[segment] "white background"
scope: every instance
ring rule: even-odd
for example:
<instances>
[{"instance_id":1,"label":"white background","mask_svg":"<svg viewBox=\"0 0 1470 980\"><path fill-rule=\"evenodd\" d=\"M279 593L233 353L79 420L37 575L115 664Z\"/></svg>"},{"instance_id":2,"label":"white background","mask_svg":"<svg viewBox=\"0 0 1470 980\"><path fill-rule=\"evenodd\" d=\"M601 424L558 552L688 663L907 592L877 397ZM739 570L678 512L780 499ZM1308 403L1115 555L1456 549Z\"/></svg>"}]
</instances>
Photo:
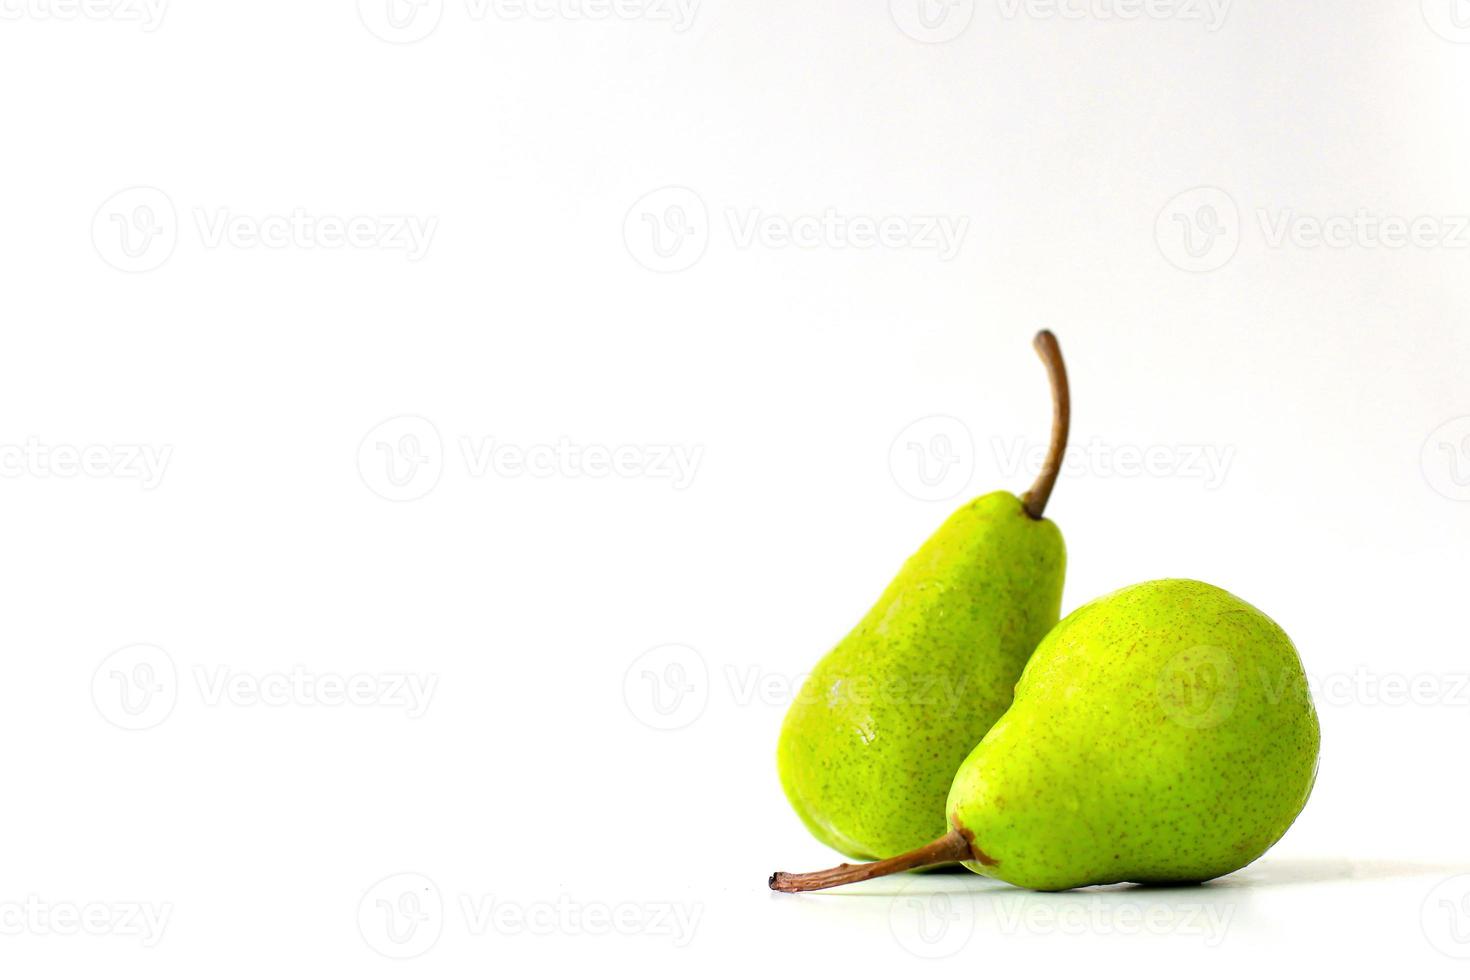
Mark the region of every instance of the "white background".
<instances>
[{"instance_id":1,"label":"white background","mask_svg":"<svg viewBox=\"0 0 1470 980\"><path fill-rule=\"evenodd\" d=\"M729 3L557 9L435 1L392 22L384 2L171 4L5 0L0 28L3 111L0 582L7 616L0 724L6 746L0 969L12 976L352 975L732 974L818 964L828 973L1173 968L1211 977L1309 963L1419 976L1463 971L1470 949L1467 736L1466 552L1470 545L1469 196L1470 9L1447 0L1241 0L1223 10L1156 5L1127 20L1111 5L980 3ZM1293 635L1313 679L1325 740L1312 803L1284 841L1253 868L1206 888L1030 895L971 876L913 877L812 897L767 893L768 872L831 864L781 798L773 751L790 686L856 621L908 554L970 494L1028 486L1050 406L1029 338L1042 325L1058 332L1072 368L1078 450L1050 506L1070 546L1065 609L1129 583L1170 575L1207 579L1261 606ZM947 251L926 231L939 217L964 231ZM682 477L663 460L671 449L698 463ZM430 695L414 703L396 685L411 675ZM161 933L130 919L140 906L163 918Z\"/></svg>"}]
</instances>

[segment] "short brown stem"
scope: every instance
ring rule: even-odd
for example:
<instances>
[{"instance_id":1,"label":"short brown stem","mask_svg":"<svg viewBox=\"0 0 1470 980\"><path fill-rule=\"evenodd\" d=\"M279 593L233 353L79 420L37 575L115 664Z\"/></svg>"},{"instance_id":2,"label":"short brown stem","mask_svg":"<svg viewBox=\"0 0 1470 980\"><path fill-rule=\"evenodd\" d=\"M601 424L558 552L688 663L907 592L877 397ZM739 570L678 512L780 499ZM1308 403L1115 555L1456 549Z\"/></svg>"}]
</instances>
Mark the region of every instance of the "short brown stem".
<instances>
[{"instance_id":1,"label":"short brown stem","mask_svg":"<svg viewBox=\"0 0 1470 980\"><path fill-rule=\"evenodd\" d=\"M783 892L802 892L822 889L916 869L971 860L975 858L967 835L958 828L935 841L902 855L868 864L844 864L822 871L798 874L779 872L772 874L768 882L770 889Z\"/></svg>"},{"instance_id":2,"label":"short brown stem","mask_svg":"<svg viewBox=\"0 0 1470 980\"><path fill-rule=\"evenodd\" d=\"M1030 518L1041 519L1059 475L1069 436L1070 420L1070 393L1065 365L1057 339L1049 330L1043 330L1036 336L1034 346L1047 368L1053 399L1053 418L1049 448L1041 471L1032 487L1023 497L1024 506Z\"/></svg>"}]
</instances>

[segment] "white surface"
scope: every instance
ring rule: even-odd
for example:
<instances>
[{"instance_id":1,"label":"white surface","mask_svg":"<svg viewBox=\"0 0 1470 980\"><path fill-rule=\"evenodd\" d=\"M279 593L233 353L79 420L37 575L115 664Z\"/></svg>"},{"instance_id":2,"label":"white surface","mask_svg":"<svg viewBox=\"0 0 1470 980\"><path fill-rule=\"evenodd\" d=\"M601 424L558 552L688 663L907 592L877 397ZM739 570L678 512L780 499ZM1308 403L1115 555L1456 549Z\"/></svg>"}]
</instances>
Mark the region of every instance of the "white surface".
<instances>
[{"instance_id":1,"label":"white surface","mask_svg":"<svg viewBox=\"0 0 1470 980\"><path fill-rule=\"evenodd\" d=\"M1177 18L1065 19L998 0L927 21L880 4L700 4L686 29L652 19L524 18L450 0L393 34L374 4L170 4L154 28L25 0L0 22L5 157L2 444L105 449L85 477L7 448L0 497L8 676L0 694L8 773L0 969L10 976L194 977L206 972L403 977L566 970L617 975L730 974L820 962L829 976L935 970L1175 969L1208 976L1313 965L1418 976L1461 972L1470 953L1470 878L1466 840L1467 580L1470 387L1465 184L1470 53L1447 3L1237 2L1218 26ZM769 895L767 872L830 863L781 799L772 755L787 688L857 619L904 558L966 495L1030 482L1011 450L1045 438L1048 396L1028 339L1043 324L1058 331L1073 369L1079 463L1052 500L1072 556L1065 606L1148 577L1197 576L1241 594L1287 626L1315 679L1325 744L1316 796L1288 838L1259 865L1207 889L1027 895L971 877L915 877L817 897ZM58 934L22 912L131 901L168 913L157 943L113 919L100 936ZM632 448L618 476L533 453L540 476L475 465L486 445ZM1360 227L1335 248L1312 243L1312 228L1360 211L1421 224L1432 244L1386 249ZM895 437L929 416L909 437L949 433L958 476L930 493ZM420 883L427 876L444 907L388 938L379 902ZM370 705L327 706L288 675L367 679ZM673 664L695 690L657 715L643 673ZM779 244L830 210L849 224L806 248ZM140 663L155 666L155 701L117 699ZM392 484L379 443L413 452L427 461ZM125 462L130 446L170 453L157 481ZM389 687L408 674L436 685L415 708ZM318 247L353 216L369 247ZM117 219L161 231L126 254ZM1154 475L1121 476L1115 465L1150 449ZM698 461L682 490L661 446ZM922 246L944 217L953 254ZM899 247L859 245L880 220Z\"/></svg>"}]
</instances>

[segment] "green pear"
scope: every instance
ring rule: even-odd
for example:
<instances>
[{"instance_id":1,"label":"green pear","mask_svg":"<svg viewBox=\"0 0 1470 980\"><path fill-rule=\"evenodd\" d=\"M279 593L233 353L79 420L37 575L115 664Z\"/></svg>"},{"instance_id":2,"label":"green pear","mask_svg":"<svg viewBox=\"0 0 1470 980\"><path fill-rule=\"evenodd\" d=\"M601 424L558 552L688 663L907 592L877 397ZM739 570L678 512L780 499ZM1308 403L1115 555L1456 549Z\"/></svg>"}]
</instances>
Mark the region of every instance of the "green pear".
<instances>
[{"instance_id":1,"label":"green pear","mask_svg":"<svg viewBox=\"0 0 1470 980\"><path fill-rule=\"evenodd\" d=\"M1319 726L1297 650L1280 627L1257 609L1218 588L1196 581L1164 580L1135 585L1094 601L1070 614L1042 641L1024 670L1011 707L958 768L945 809L950 832L929 844L892 860L804 875L774 875L770 887L785 891L805 891L935 864L959 861L978 873L1024 887L1046 891L1117 882L1160 883L1200 882L1230 873L1254 861L1279 840L1302 810L1314 784L1320 740Z\"/></svg>"},{"instance_id":2,"label":"green pear","mask_svg":"<svg viewBox=\"0 0 1470 980\"><path fill-rule=\"evenodd\" d=\"M1024 499L1005 492L988 493L958 509L910 559L864 618L811 672L788 712L778 745L778 766L784 791L800 818L818 839L849 856L865 859L897 855L922 844L944 830L944 803L955 769L1011 703L1014 686L1034 648L1059 619L1066 553L1060 531L1041 515L1056 479L1067 436L1070 406L1064 367L1055 337L1043 331L1036 343L1051 378L1055 411L1050 451L1040 479Z\"/></svg>"}]
</instances>

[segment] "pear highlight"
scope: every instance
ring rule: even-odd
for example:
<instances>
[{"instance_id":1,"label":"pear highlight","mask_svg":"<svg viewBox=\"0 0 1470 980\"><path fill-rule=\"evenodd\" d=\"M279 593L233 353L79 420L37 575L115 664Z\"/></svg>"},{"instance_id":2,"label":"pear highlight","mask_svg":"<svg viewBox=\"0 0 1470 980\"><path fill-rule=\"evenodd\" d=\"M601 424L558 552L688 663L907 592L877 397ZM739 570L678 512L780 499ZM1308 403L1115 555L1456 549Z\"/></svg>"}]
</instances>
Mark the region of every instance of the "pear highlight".
<instances>
[{"instance_id":1,"label":"pear highlight","mask_svg":"<svg viewBox=\"0 0 1470 980\"><path fill-rule=\"evenodd\" d=\"M885 858L918 848L945 830L944 806L955 769L1011 703L1014 686L1035 646L1059 620L1066 552L1059 529L1042 516L1058 477L1069 429L1070 401L1065 368L1055 336L1045 331L1036 337L1036 348L1046 366L1052 388L1053 422L1047 459L1037 483L1021 498L1003 491L985 495L958 509L908 561L864 618L811 672L786 716L778 746L778 766L783 790L812 835L845 855L862 859Z\"/></svg>"},{"instance_id":2,"label":"pear highlight","mask_svg":"<svg viewBox=\"0 0 1470 980\"><path fill-rule=\"evenodd\" d=\"M1116 882L1194 883L1226 875L1255 861L1281 838L1304 807L1315 779L1320 741L1319 724L1296 649L1281 628L1258 609L1214 586L1187 580L1160 580L1128 587L1077 609L1046 636L1024 669L1013 704L960 765L946 799L947 833L908 853L870 865L844 865L818 873L771 875L770 888L790 892L816 890L915 868L958 862L978 873L1030 889L1049 891Z\"/></svg>"}]
</instances>

